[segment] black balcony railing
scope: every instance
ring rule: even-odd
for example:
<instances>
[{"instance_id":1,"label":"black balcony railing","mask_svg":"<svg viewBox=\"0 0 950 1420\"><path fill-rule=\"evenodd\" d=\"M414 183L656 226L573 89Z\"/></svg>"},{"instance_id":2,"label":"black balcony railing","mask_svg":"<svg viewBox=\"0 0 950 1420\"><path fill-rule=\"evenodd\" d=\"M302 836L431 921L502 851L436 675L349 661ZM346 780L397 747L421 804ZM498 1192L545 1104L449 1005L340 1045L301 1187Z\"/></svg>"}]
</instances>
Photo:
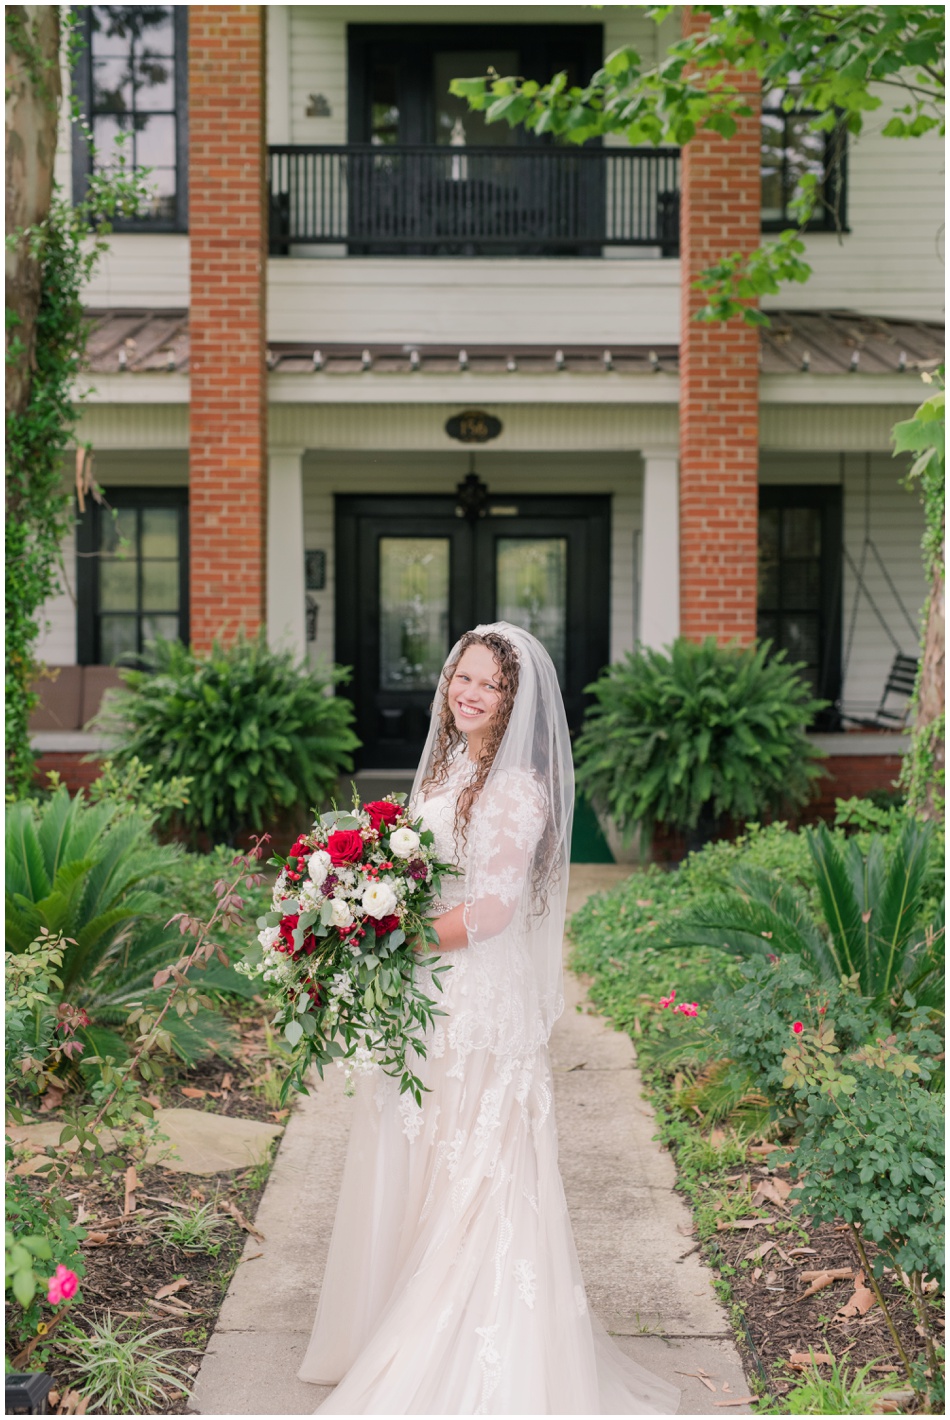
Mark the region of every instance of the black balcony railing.
<instances>
[{"instance_id":1,"label":"black balcony railing","mask_svg":"<svg viewBox=\"0 0 950 1420\"><path fill-rule=\"evenodd\" d=\"M679 254L679 149L632 149L536 147L512 148L390 147L350 145L346 146L276 146L269 148L270 248L273 255L289 254L292 246L345 245L350 254L537 255L599 255L604 247L652 247L666 257Z\"/></svg>"}]
</instances>

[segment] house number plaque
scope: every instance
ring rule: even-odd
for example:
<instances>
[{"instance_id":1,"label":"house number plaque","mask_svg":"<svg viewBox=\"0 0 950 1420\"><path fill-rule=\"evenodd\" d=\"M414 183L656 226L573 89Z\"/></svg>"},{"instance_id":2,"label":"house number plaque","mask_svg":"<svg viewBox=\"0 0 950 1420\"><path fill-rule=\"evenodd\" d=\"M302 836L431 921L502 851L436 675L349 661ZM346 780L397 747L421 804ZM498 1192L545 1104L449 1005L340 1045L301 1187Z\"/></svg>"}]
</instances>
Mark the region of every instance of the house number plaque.
<instances>
[{"instance_id":1,"label":"house number plaque","mask_svg":"<svg viewBox=\"0 0 950 1420\"><path fill-rule=\"evenodd\" d=\"M452 438L467 444L485 443L497 437L502 431L502 422L496 417L480 410L466 410L450 418L445 425L446 433Z\"/></svg>"}]
</instances>

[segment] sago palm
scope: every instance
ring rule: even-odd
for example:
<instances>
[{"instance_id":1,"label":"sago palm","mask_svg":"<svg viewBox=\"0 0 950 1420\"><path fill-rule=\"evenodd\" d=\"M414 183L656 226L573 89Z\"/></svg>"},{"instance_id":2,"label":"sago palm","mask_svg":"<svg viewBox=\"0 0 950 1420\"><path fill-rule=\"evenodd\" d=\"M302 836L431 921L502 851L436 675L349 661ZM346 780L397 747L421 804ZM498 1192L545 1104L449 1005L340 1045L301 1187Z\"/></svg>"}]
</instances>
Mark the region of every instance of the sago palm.
<instances>
[{"instance_id":1,"label":"sago palm","mask_svg":"<svg viewBox=\"0 0 950 1420\"><path fill-rule=\"evenodd\" d=\"M866 855L855 840L839 845L823 824L807 833L824 921L816 921L804 891L783 882L777 875L754 869L739 870L721 893L692 907L659 946L680 949L695 945L713 946L744 956L794 954L809 964L820 978L829 982L854 977L859 991L883 1009L895 1008L906 990L921 1004L942 1010L945 967L943 912L926 911L924 887L933 840L933 825L908 820L887 858L883 836L873 837Z\"/></svg>"}]
</instances>

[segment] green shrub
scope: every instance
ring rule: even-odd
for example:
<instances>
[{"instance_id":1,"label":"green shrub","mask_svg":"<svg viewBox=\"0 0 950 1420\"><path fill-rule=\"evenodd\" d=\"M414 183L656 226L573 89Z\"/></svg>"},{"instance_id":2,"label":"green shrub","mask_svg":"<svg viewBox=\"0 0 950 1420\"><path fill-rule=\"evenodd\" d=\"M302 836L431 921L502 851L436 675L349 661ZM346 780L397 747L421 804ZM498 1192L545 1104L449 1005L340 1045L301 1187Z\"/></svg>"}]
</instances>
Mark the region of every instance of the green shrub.
<instances>
[{"instance_id":1,"label":"green shrub","mask_svg":"<svg viewBox=\"0 0 950 1420\"><path fill-rule=\"evenodd\" d=\"M879 1023L868 1000L839 983L823 984L803 962L791 955L772 961L759 957L743 962L738 969L743 981L737 988L719 988L702 1021L713 1039L720 1055L745 1068L756 1087L777 1102L783 1094L783 1082L786 1074L784 1057L793 1039L792 1028L794 1022L816 1029L824 1018L834 1022L839 1048L847 1050L864 1044Z\"/></svg>"},{"instance_id":2,"label":"green shrub","mask_svg":"<svg viewBox=\"0 0 950 1420\"><path fill-rule=\"evenodd\" d=\"M199 656L178 642L155 642L151 669L122 671L126 688L114 695L99 717L100 727L116 739L112 758L120 770L134 758L153 768L159 778L180 775L189 778L188 802L181 810L163 809L160 823L185 828L194 843L203 830L213 842L232 843L242 826L257 830L272 822L278 810L314 808L331 793L339 772L352 768L351 752L360 744L352 730L352 703L327 691L347 679L348 671L337 666L316 673L295 662L291 653L270 650L263 632L254 639L241 639L226 648L216 643L209 655Z\"/></svg>"},{"instance_id":3,"label":"green shrub","mask_svg":"<svg viewBox=\"0 0 950 1420\"><path fill-rule=\"evenodd\" d=\"M768 642L756 648L718 647L711 637L699 645L680 637L667 652L643 648L608 668L588 690L596 697L575 747L578 786L612 815L620 828L630 831L635 825L661 823L687 830L724 815L747 820L784 804L803 805L811 796L820 755L805 735L814 716L822 706L781 651L770 657Z\"/></svg>"},{"instance_id":4,"label":"green shrub","mask_svg":"<svg viewBox=\"0 0 950 1420\"><path fill-rule=\"evenodd\" d=\"M786 1053L786 1083L805 1108L804 1121L792 1164L793 1177L801 1180L793 1195L803 1211L819 1222L833 1222L839 1217L860 1229L860 1237L878 1245L872 1268L877 1277L885 1265L944 1281L944 1176L945 1130L942 1094L923 1087L938 1068L933 1057L942 1042L918 1018L912 1030L844 1056L838 1054L834 1024L805 1031Z\"/></svg>"}]
</instances>

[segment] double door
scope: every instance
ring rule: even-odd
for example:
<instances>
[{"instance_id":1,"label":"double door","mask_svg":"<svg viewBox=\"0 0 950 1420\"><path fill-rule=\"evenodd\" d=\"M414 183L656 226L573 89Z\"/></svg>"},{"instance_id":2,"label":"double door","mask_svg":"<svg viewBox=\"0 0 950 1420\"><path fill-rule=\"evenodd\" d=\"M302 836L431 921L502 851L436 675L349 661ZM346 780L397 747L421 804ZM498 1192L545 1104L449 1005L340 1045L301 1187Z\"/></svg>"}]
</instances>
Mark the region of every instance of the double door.
<instances>
[{"instance_id":1,"label":"double door","mask_svg":"<svg viewBox=\"0 0 950 1420\"><path fill-rule=\"evenodd\" d=\"M452 643L465 631L479 624L503 619L531 631L545 646L555 664L571 729L579 728L585 704L584 690L609 659L609 498L531 496L490 499L482 517L467 519L453 497L391 497L339 496L336 501L337 549L337 660L353 667L352 695L356 706L361 768L411 768L422 751L439 673Z\"/></svg>"}]
</instances>

